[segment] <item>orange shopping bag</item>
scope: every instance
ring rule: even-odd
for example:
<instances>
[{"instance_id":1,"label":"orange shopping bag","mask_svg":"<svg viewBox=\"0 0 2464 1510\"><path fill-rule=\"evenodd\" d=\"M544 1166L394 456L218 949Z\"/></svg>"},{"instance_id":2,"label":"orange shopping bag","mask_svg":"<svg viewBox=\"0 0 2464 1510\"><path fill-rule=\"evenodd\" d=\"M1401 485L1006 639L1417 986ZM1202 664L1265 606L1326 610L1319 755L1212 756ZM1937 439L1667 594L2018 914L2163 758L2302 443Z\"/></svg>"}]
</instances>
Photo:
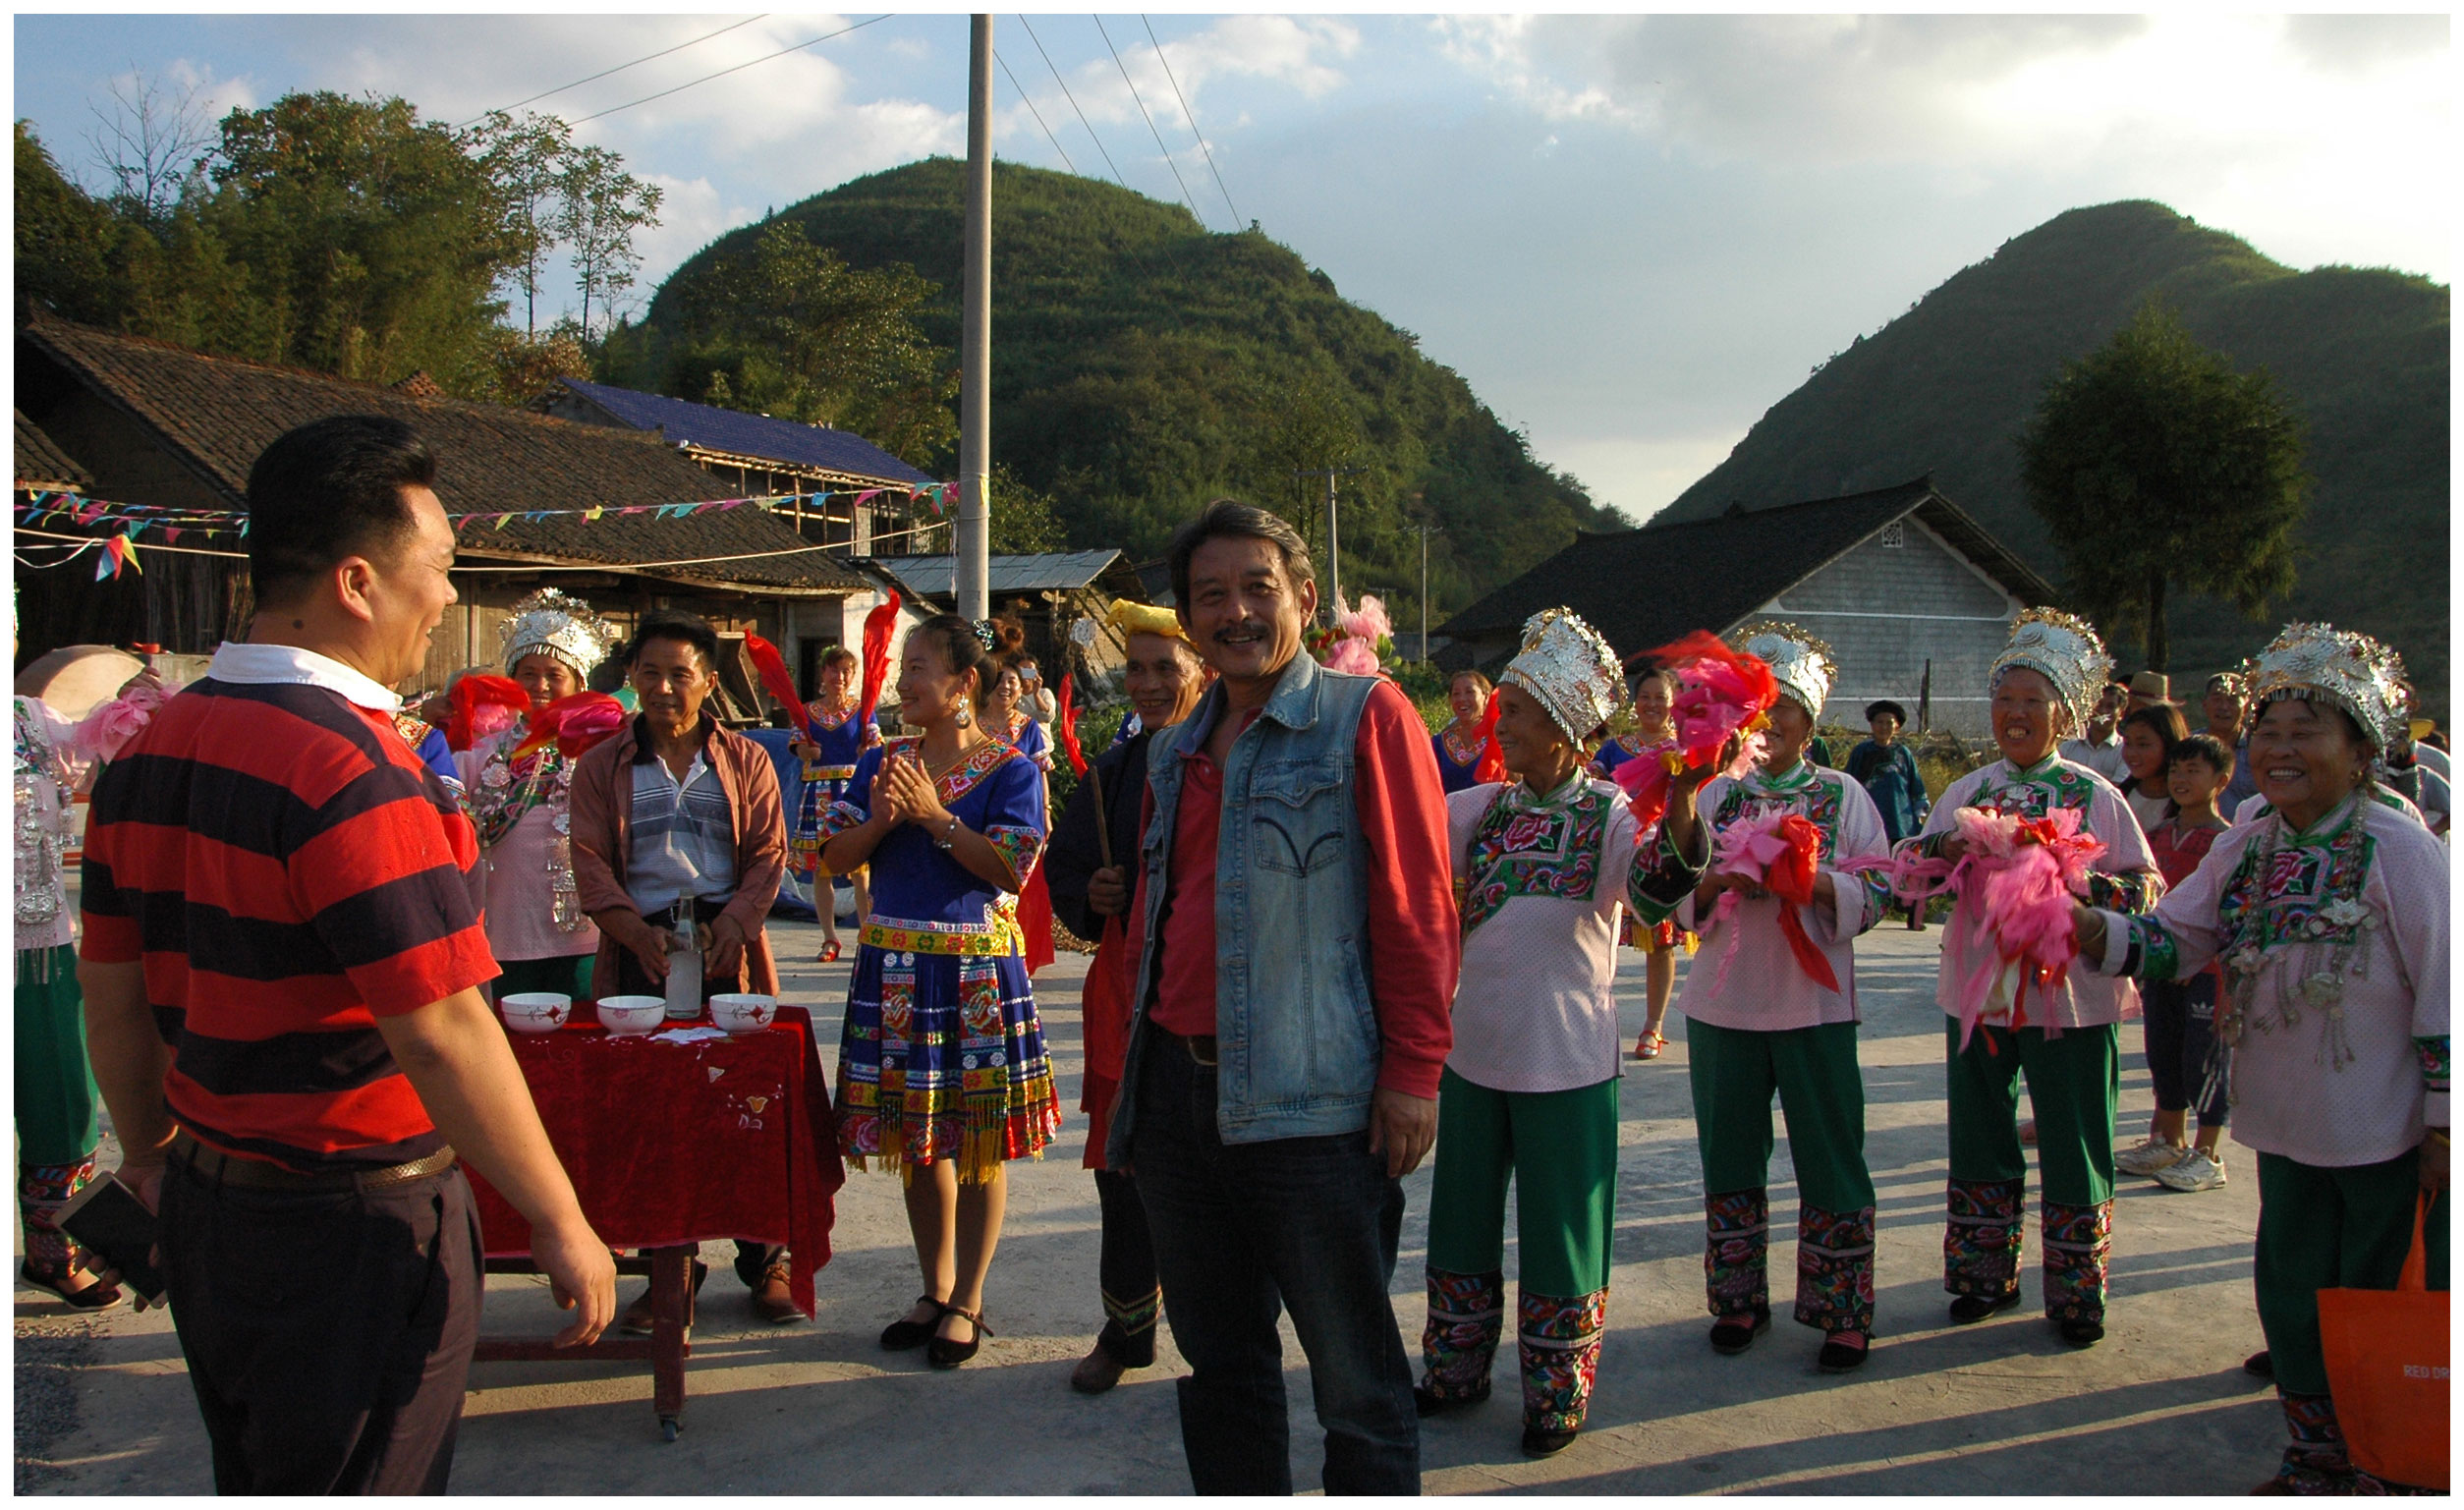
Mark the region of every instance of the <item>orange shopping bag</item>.
<instances>
[{"instance_id":1,"label":"orange shopping bag","mask_svg":"<svg viewBox=\"0 0 2464 1510\"><path fill-rule=\"evenodd\" d=\"M2425 1196L2418 1202L2412 1248L2394 1290L2325 1289L2317 1292L2322 1338L2335 1412L2355 1464L2375 1476L2403 1484L2446 1490L2449 1486L2448 1346L2448 1295L2426 1290Z\"/></svg>"}]
</instances>

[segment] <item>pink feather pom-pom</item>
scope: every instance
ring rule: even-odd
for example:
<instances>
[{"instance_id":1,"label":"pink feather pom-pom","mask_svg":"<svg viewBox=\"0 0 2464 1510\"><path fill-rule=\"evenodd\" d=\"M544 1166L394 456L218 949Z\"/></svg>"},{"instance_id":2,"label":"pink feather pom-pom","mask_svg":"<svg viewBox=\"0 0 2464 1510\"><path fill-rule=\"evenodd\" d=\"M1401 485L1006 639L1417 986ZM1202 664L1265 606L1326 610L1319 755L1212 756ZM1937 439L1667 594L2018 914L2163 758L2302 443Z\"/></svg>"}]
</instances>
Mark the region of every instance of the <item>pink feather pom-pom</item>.
<instances>
[{"instance_id":1,"label":"pink feather pom-pom","mask_svg":"<svg viewBox=\"0 0 2464 1510\"><path fill-rule=\"evenodd\" d=\"M122 750L148 726L156 710L179 689L139 682L128 687L121 696L96 706L76 728L71 739L76 750L87 759L107 761L116 758Z\"/></svg>"},{"instance_id":2,"label":"pink feather pom-pom","mask_svg":"<svg viewBox=\"0 0 2464 1510\"><path fill-rule=\"evenodd\" d=\"M1361 675L1375 675L1378 671L1377 657L1370 643L1359 638L1344 638L1329 650L1324 663L1327 668L1335 671Z\"/></svg>"},{"instance_id":3,"label":"pink feather pom-pom","mask_svg":"<svg viewBox=\"0 0 2464 1510\"><path fill-rule=\"evenodd\" d=\"M1338 614L1336 622L1347 635L1373 644L1379 640L1391 637L1393 625L1382 601L1374 595L1363 595L1356 611Z\"/></svg>"},{"instance_id":4,"label":"pink feather pom-pom","mask_svg":"<svg viewBox=\"0 0 2464 1510\"><path fill-rule=\"evenodd\" d=\"M492 737L513 726L518 716L515 710L500 704L484 703L474 709L471 720L473 743Z\"/></svg>"}]
</instances>

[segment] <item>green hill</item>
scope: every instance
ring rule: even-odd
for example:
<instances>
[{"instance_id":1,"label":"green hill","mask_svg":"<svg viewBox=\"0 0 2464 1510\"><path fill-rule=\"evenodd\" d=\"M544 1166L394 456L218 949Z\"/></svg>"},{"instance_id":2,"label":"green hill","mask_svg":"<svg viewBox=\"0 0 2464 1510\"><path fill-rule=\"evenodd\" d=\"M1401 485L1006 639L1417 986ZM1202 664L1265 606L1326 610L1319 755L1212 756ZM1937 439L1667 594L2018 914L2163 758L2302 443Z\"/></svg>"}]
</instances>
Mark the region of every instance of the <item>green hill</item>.
<instances>
[{"instance_id":1,"label":"green hill","mask_svg":"<svg viewBox=\"0 0 2464 1510\"><path fill-rule=\"evenodd\" d=\"M1330 279L1261 233L1209 234L1186 210L1085 178L1003 163L994 174L993 456L1028 485L1055 496L1074 547L1120 546L1141 560L1160 553L1172 529L1209 498L1228 492L1277 509L1301 524L1322 551L1322 483L1295 480L1297 468L1363 467L1342 481L1343 577L1348 592L1398 587L1397 624L1416 613L1420 540L1408 521L1426 517L1444 528L1429 546L1432 621L1563 547L1579 529L1619 528L1620 518L1591 501L1579 482L1540 464L1453 371L1419 353L1416 336L1338 297ZM776 213L860 269L908 264L939 287L920 322L936 345L959 348L964 164L940 157L859 179ZM644 316L651 354L713 260L760 231L758 224L724 236L670 276ZM661 383L654 357L614 381Z\"/></svg>"},{"instance_id":2,"label":"green hill","mask_svg":"<svg viewBox=\"0 0 2464 1510\"><path fill-rule=\"evenodd\" d=\"M2062 564L2019 490L2015 436L2060 364L2095 350L2152 294L2170 303L2196 337L2246 368L2268 368L2305 421L2306 463L2316 479L2295 594L2258 626L2217 601L2190 598L2170 610L2175 672L2205 672L2260 647L2284 618L2320 618L2383 637L2404 654L2430 708L2443 716L2448 656L2448 289L2395 270L2326 266L2300 273L2155 202L2131 201L2072 210L2005 244L1988 259L1958 272L1871 338L1861 338L1764 415L1725 461L1681 495L1659 519L1708 518L1737 498L1756 505L1859 491L1931 471L1941 489L2058 583ZM2137 645L2116 650L2133 664Z\"/></svg>"}]
</instances>

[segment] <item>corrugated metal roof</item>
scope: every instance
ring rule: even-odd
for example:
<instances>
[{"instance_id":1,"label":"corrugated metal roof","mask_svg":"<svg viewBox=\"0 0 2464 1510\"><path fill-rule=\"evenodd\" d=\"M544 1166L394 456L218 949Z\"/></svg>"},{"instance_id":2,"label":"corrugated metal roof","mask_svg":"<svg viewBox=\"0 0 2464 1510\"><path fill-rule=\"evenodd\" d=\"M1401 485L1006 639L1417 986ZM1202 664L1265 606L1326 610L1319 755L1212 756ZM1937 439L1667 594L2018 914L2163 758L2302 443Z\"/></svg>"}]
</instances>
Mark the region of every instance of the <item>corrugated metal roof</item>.
<instances>
[{"instance_id":1,"label":"corrugated metal roof","mask_svg":"<svg viewBox=\"0 0 2464 1510\"><path fill-rule=\"evenodd\" d=\"M992 593L1081 589L1092 584L1122 554L1117 549L1059 553L990 556L988 563L988 590ZM874 558L871 564L890 575L913 594L943 599L955 595L955 556L906 556Z\"/></svg>"},{"instance_id":2,"label":"corrugated metal roof","mask_svg":"<svg viewBox=\"0 0 2464 1510\"><path fill-rule=\"evenodd\" d=\"M766 459L888 481L922 485L938 480L852 432L831 429L573 378L563 378L565 387L635 428L660 431L666 439L739 456Z\"/></svg>"}]
</instances>

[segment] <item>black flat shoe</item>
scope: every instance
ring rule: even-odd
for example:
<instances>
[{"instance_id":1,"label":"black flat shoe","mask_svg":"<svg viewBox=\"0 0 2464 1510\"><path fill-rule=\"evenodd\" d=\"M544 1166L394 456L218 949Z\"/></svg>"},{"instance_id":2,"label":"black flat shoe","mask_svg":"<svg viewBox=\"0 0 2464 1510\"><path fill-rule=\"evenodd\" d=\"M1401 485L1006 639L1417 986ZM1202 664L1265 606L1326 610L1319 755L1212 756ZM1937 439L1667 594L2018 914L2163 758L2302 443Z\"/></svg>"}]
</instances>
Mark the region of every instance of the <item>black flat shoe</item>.
<instances>
[{"instance_id":1,"label":"black flat shoe","mask_svg":"<svg viewBox=\"0 0 2464 1510\"><path fill-rule=\"evenodd\" d=\"M78 1290L66 1289L65 1276L46 1275L22 1263L20 1273L22 1282L52 1295L70 1307L79 1311L95 1312L115 1307L125 1298L118 1285L96 1280Z\"/></svg>"},{"instance_id":2,"label":"black flat shoe","mask_svg":"<svg viewBox=\"0 0 2464 1510\"><path fill-rule=\"evenodd\" d=\"M1853 1370L1864 1364L1871 1351L1871 1337L1854 1344L1842 1341L1837 1334L1826 1338L1818 1354L1817 1362L1819 1370L1827 1373L1843 1373Z\"/></svg>"},{"instance_id":3,"label":"black flat shoe","mask_svg":"<svg viewBox=\"0 0 2464 1510\"><path fill-rule=\"evenodd\" d=\"M1949 1314L1953 1323L1970 1324L1981 1321L1999 1312L2017 1304L2022 1296L2017 1289L1998 1297L1964 1295L1957 1297L1950 1303Z\"/></svg>"},{"instance_id":4,"label":"black flat shoe","mask_svg":"<svg viewBox=\"0 0 2464 1510\"><path fill-rule=\"evenodd\" d=\"M1526 1426L1522 1436L1522 1451L1530 1457L1545 1457L1561 1451L1577 1437L1579 1430L1547 1430L1535 1426Z\"/></svg>"},{"instance_id":5,"label":"black flat shoe","mask_svg":"<svg viewBox=\"0 0 2464 1510\"><path fill-rule=\"evenodd\" d=\"M1423 1385L1416 1385L1413 1390L1417 1416L1426 1418L1483 1403L1490 1397L1490 1381L1483 1380L1472 1393L1456 1396L1439 1396Z\"/></svg>"},{"instance_id":6,"label":"black flat shoe","mask_svg":"<svg viewBox=\"0 0 2464 1510\"><path fill-rule=\"evenodd\" d=\"M1764 1309L1753 1313L1724 1316L1715 1321L1709 1331L1709 1342L1715 1352L1725 1356L1741 1354L1750 1349L1756 1336L1769 1329L1771 1319L1769 1310Z\"/></svg>"},{"instance_id":7,"label":"black flat shoe","mask_svg":"<svg viewBox=\"0 0 2464 1510\"><path fill-rule=\"evenodd\" d=\"M927 1361L934 1369L945 1370L956 1369L976 1356L982 1340L989 1332L979 1312L972 1312L954 1306L942 1305L943 1317L957 1316L970 1321L974 1335L963 1344L934 1334L926 1346Z\"/></svg>"},{"instance_id":8,"label":"black flat shoe","mask_svg":"<svg viewBox=\"0 0 2464 1510\"><path fill-rule=\"evenodd\" d=\"M930 1342L941 1317L949 1309L945 1304L927 1295L918 1296L918 1303L936 1308L932 1319L921 1322L905 1318L892 1322L879 1336L880 1347L886 1351L909 1351Z\"/></svg>"},{"instance_id":9,"label":"black flat shoe","mask_svg":"<svg viewBox=\"0 0 2464 1510\"><path fill-rule=\"evenodd\" d=\"M2263 1379L2272 1380L2274 1376L2270 1350L2264 1349L2245 1358L2242 1366L2243 1371Z\"/></svg>"},{"instance_id":10,"label":"black flat shoe","mask_svg":"<svg viewBox=\"0 0 2464 1510\"><path fill-rule=\"evenodd\" d=\"M2093 1346L2104 1337L2104 1329L2100 1321L2072 1319L2058 1322L2058 1331L2062 1340L2072 1346L2082 1348Z\"/></svg>"}]
</instances>

